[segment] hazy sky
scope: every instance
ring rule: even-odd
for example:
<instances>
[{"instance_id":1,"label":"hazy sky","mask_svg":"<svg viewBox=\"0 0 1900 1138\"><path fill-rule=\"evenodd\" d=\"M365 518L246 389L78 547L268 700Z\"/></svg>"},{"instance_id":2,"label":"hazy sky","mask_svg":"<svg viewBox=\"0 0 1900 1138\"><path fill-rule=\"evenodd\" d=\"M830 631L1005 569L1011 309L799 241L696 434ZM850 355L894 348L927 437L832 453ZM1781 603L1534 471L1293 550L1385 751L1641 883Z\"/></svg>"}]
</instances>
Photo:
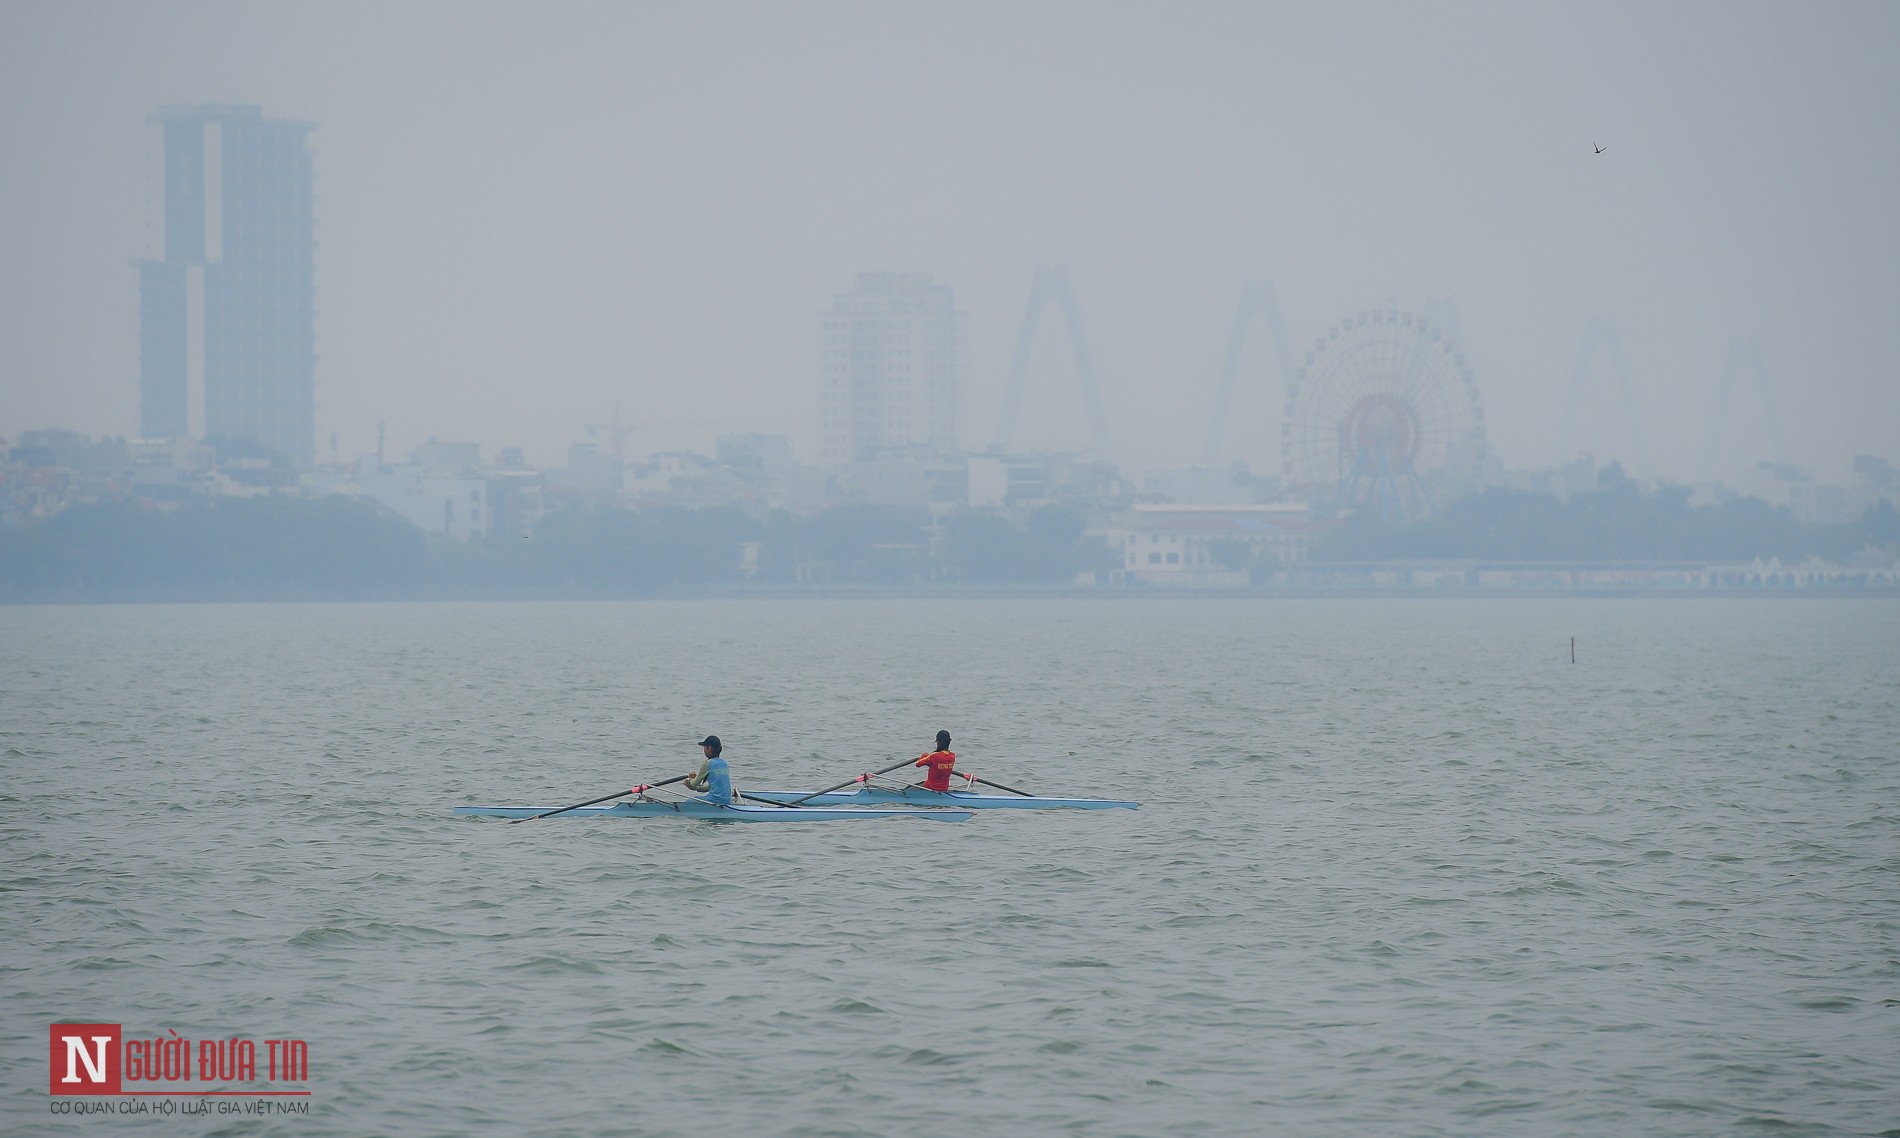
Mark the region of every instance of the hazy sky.
<instances>
[{"instance_id":1,"label":"hazy sky","mask_svg":"<svg viewBox=\"0 0 1900 1138\"><path fill-rule=\"evenodd\" d=\"M1362 308L1455 303L1496 450L1514 468L1553 463L1586 323L1615 322L1656 472L1682 480L1701 474L1723 359L1734 336L1758 337L1788 458L1833 473L1852 453L1900 454L1900 5L983 4L104 4L0 2L0 435L48 424L113 435L138 429L135 258L157 250L156 135L144 118L164 102L258 103L269 116L316 121L319 455L366 451L385 420L392 454L429 435L523 448L547 465L621 404L635 451L709 444L717 431L787 432L808 459L816 436L816 313L864 269L926 270L952 286L972 325L960 429L973 447L993 438L1018 324L1037 264L1069 265L1119 455L1136 468L1199 463L1234 307L1247 280L1275 284L1298 356L1332 323ZM1016 443L1080 449L1089 436L1059 320L1045 320ZM1283 387L1264 336L1252 342L1224 456L1276 471ZM1633 458L1614 375L1599 359L1572 434L1574 448ZM1716 473L1768 456L1769 437L1754 385L1736 385Z\"/></svg>"}]
</instances>

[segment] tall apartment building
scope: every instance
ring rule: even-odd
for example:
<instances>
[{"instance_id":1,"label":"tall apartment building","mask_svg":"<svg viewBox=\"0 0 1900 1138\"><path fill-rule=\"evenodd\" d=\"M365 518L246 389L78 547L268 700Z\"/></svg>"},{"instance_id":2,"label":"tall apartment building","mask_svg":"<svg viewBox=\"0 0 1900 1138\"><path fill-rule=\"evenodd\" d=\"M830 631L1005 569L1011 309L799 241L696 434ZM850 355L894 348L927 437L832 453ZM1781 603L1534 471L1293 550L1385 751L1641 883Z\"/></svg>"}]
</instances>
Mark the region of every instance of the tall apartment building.
<instances>
[{"instance_id":1,"label":"tall apartment building","mask_svg":"<svg viewBox=\"0 0 1900 1138\"><path fill-rule=\"evenodd\" d=\"M313 172L306 137L315 124L266 119L256 105L168 105L147 120L163 131L162 195L163 249L160 259L137 261L140 289L140 372L141 434L151 439L196 434L252 435L306 469L314 460L314 281Z\"/></svg>"},{"instance_id":2,"label":"tall apartment building","mask_svg":"<svg viewBox=\"0 0 1900 1138\"><path fill-rule=\"evenodd\" d=\"M956 389L962 351L962 323L950 286L936 284L928 274L862 273L852 291L838 294L831 309L820 315L821 456L827 465L896 452L948 452L956 447Z\"/></svg>"}]
</instances>

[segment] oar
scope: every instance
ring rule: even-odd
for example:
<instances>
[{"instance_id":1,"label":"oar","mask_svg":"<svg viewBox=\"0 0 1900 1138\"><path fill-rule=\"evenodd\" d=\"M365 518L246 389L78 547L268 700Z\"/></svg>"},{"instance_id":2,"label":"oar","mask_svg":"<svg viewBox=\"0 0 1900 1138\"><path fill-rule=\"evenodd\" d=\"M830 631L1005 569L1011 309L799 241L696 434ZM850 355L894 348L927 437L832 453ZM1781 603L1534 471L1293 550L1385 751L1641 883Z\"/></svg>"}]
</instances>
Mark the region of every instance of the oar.
<instances>
[{"instance_id":1,"label":"oar","mask_svg":"<svg viewBox=\"0 0 1900 1138\"><path fill-rule=\"evenodd\" d=\"M1036 795L973 775L968 775L967 778L971 781L1026 797L1036 797Z\"/></svg>"},{"instance_id":2,"label":"oar","mask_svg":"<svg viewBox=\"0 0 1900 1138\"><path fill-rule=\"evenodd\" d=\"M915 763L916 759L906 759L878 771L862 774L844 782L805 796L786 805L796 806L817 797L863 782L867 782L872 778Z\"/></svg>"},{"instance_id":3,"label":"oar","mask_svg":"<svg viewBox=\"0 0 1900 1138\"><path fill-rule=\"evenodd\" d=\"M638 786L595 799L524 818L511 820L508 824L513 824L550 817L587 806L632 794L637 794L652 789L684 781L691 776L682 775L658 783Z\"/></svg>"}]
</instances>

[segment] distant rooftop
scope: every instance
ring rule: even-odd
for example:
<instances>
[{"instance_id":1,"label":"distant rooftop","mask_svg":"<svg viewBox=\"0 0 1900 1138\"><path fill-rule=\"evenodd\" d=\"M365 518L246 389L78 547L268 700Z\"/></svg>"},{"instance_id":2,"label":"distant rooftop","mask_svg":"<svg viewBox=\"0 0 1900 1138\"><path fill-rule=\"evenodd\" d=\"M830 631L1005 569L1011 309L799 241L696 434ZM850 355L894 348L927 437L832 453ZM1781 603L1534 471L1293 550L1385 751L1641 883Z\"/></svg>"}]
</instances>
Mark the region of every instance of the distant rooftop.
<instances>
[{"instance_id":1,"label":"distant rooftop","mask_svg":"<svg viewBox=\"0 0 1900 1138\"><path fill-rule=\"evenodd\" d=\"M253 104L234 104L209 103L205 104L166 104L146 120L153 123L174 122L258 122L269 121L276 125L300 126L308 130L316 129L316 123L282 120L264 120L261 106Z\"/></svg>"}]
</instances>

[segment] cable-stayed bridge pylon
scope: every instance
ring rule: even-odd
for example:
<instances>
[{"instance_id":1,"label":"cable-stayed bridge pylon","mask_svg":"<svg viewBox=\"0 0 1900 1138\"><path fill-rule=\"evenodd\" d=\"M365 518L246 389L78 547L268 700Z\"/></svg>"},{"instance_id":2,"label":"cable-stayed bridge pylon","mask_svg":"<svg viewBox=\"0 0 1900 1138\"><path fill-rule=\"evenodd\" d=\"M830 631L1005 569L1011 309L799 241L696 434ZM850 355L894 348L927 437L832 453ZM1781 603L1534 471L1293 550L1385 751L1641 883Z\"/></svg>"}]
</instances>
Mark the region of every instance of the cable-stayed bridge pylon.
<instances>
[{"instance_id":1,"label":"cable-stayed bridge pylon","mask_svg":"<svg viewBox=\"0 0 1900 1138\"><path fill-rule=\"evenodd\" d=\"M1780 428L1773 403L1771 387L1762 358L1759 341L1753 336L1738 336L1732 340L1718 385L1715 406L1702 466L1702 482L1713 481L1714 467L1728 407L1738 374L1745 370L1749 373L1757 393L1773 460L1778 465L1785 463Z\"/></svg>"},{"instance_id":2,"label":"cable-stayed bridge pylon","mask_svg":"<svg viewBox=\"0 0 1900 1138\"><path fill-rule=\"evenodd\" d=\"M1012 445L1035 336L1043 312L1052 299L1058 304L1068 329L1072 355L1089 423L1096 458L1113 462L1113 452L1082 326L1066 266L1039 266L1036 271L1013 359L1009 384L993 449L1006 453Z\"/></svg>"},{"instance_id":3,"label":"cable-stayed bridge pylon","mask_svg":"<svg viewBox=\"0 0 1900 1138\"><path fill-rule=\"evenodd\" d=\"M1583 386L1593 359L1599 352L1607 355L1617 381L1627 420L1631 442L1640 477L1649 477L1651 469L1634 398L1632 382L1614 325L1607 319L1593 319L1587 324L1579 351L1561 431L1559 461L1567 463L1572 459L1571 449Z\"/></svg>"},{"instance_id":4,"label":"cable-stayed bridge pylon","mask_svg":"<svg viewBox=\"0 0 1900 1138\"><path fill-rule=\"evenodd\" d=\"M1249 330L1256 319L1265 320L1271 335L1282 386L1282 395L1292 387L1294 370L1284 321L1273 286L1263 282L1250 282L1243 287L1230 334L1222 373L1216 394L1204 452L1204 462L1212 468L1220 465L1222 439L1229 414L1243 350Z\"/></svg>"}]
</instances>

